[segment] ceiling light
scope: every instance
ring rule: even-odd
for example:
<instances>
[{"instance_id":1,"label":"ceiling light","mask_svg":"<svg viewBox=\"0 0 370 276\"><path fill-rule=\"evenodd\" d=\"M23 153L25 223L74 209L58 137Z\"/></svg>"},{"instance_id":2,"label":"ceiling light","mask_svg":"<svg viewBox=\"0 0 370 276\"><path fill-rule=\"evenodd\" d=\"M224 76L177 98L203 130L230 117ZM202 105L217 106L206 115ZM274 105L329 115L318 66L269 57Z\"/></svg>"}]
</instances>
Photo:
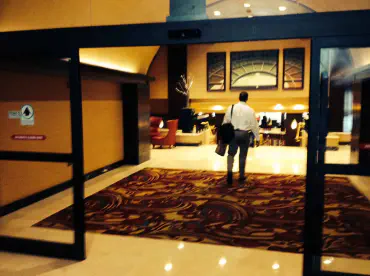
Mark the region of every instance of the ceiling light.
<instances>
[{"instance_id":1,"label":"ceiling light","mask_svg":"<svg viewBox=\"0 0 370 276\"><path fill-rule=\"evenodd\" d=\"M280 267L281 266L277 263L276 263L272 265L272 269L274 270L278 270Z\"/></svg>"},{"instance_id":2,"label":"ceiling light","mask_svg":"<svg viewBox=\"0 0 370 276\"><path fill-rule=\"evenodd\" d=\"M172 270L173 266L172 263L167 263L164 268L166 270L164 271L168 271L167 272Z\"/></svg>"},{"instance_id":3,"label":"ceiling light","mask_svg":"<svg viewBox=\"0 0 370 276\"><path fill-rule=\"evenodd\" d=\"M212 110L217 111L225 110L224 109L224 107L220 105L216 105L212 107Z\"/></svg>"},{"instance_id":4,"label":"ceiling light","mask_svg":"<svg viewBox=\"0 0 370 276\"><path fill-rule=\"evenodd\" d=\"M284 108L281 104L277 104L274 108L274 110L283 110Z\"/></svg>"},{"instance_id":5,"label":"ceiling light","mask_svg":"<svg viewBox=\"0 0 370 276\"><path fill-rule=\"evenodd\" d=\"M227 262L226 258L222 257L221 259L220 257L219 264L221 267L225 266Z\"/></svg>"},{"instance_id":6,"label":"ceiling light","mask_svg":"<svg viewBox=\"0 0 370 276\"><path fill-rule=\"evenodd\" d=\"M214 11L214 15L217 16L221 16L221 12L219 11Z\"/></svg>"},{"instance_id":7,"label":"ceiling light","mask_svg":"<svg viewBox=\"0 0 370 276\"><path fill-rule=\"evenodd\" d=\"M184 243L182 242L178 245L178 249L181 250L184 248Z\"/></svg>"},{"instance_id":8,"label":"ceiling light","mask_svg":"<svg viewBox=\"0 0 370 276\"><path fill-rule=\"evenodd\" d=\"M304 110L305 108L305 106L301 104L297 104L293 106L293 109L296 110Z\"/></svg>"},{"instance_id":9,"label":"ceiling light","mask_svg":"<svg viewBox=\"0 0 370 276\"><path fill-rule=\"evenodd\" d=\"M253 15L248 15L248 18L253 18Z\"/></svg>"},{"instance_id":10,"label":"ceiling light","mask_svg":"<svg viewBox=\"0 0 370 276\"><path fill-rule=\"evenodd\" d=\"M246 8L250 8L251 6L252 5L248 3L244 3L244 7Z\"/></svg>"},{"instance_id":11,"label":"ceiling light","mask_svg":"<svg viewBox=\"0 0 370 276\"><path fill-rule=\"evenodd\" d=\"M282 11L282 12L287 10L287 7L283 6L279 6L279 10Z\"/></svg>"}]
</instances>

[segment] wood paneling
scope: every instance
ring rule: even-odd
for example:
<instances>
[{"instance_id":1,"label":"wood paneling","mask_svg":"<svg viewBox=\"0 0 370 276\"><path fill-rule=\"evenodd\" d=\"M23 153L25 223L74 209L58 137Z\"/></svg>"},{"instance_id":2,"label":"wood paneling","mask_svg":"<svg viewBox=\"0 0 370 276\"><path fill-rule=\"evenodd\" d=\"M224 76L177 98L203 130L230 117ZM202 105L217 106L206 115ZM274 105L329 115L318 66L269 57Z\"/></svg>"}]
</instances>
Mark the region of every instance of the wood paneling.
<instances>
[{"instance_id":1,"label":"wood paneling","mask_svg":"<svg viewBox=\"0 0 370 276\"><path fill-rule=\"evenodd\" d=\"M151 114L160 115L167 115L168 113L168 99L150 99L150 112Z\"/></svg>"},{"instance_id":2,"label":"wood paneling","mask_svg":"<svg viewBox=\"0 0 370 276\"><path fill-rule=\"evenodd\" d=\"M0 110L3 115L0 118L0 150L15 151L31 151L65 153L71 153L71 134L68 77L60 76L0 71ZM84 164L86 173L116 162L123 159L123 125L121 92L119 84L100 80L82 80L84 140L85 157ZM0 166L0 205L7 204L71 179L71 168L66 164L57 163L21 162L13 162L1 161ZM19 110L23 104L31 104L35 110L35 125L30 127L20 126L19 119L9 120L6 113L10 110ZM35 134L46 135L46 141L15 141L10 139L13 134Z\"/></svg>"}]
</instances>

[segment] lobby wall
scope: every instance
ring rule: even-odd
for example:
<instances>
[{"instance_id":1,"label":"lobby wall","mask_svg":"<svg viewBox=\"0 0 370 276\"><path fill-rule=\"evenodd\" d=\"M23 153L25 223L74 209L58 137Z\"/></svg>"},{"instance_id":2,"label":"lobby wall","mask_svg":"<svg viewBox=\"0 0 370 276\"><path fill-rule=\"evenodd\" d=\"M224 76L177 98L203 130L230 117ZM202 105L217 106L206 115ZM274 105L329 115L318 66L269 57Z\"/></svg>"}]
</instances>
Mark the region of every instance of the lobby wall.
<instances>
[{"instance_id":1,"label":"lobby wall","mask_svg":"<svg viewBox=\"0 0 370 276\"><path fill-rule=\"evenodd\" d=\"M155 81L150 82L150 102L151 114L164 115L168 114L168 57L167 59L168 54L168 50L167 46L161 46L158 51L151 64L148 71L148 75L155 78Z\"/></svg>"},{"instance_id":2,"label":"lobby wall","mask_svg":"<svg viewBox=\"0 0 370 276\"><path fill-rule=\"evenodd\" d=\"M211 108L215 105L228 106L237 100L240 90L230 90L230 52L237 51L268 50L275 49L279 49L279 69L278 88L273 90L267 90L249 91L250 97L250 104L257 112L268 111L272 111L277 102L287 107L286 112L294 112L291 107L296 104L302 104L306 106L304 111L308 111L308 104L310 77L310 63L311 41L308 39L294 39L290 40L260 41L225 43L187 45L187 72L194 77L194 82L190 94L191 105L196 111L211 112ZM149 75L157 77L155 81L151 84L151 106L153 114L166 114L166 109L158 103L160 102L164 103L168 98L167 89L168 80L167 63L167 46L161 46L159 51L152 64L149 70ZM298 90L283 90L283 50L287 48L305 48L304 89ZM226 92L207 92L207 52L226 52ZM215 112L223 113L223 110Z\"/></svg>"},{"instance_id":3,"label":"lobby wall","mask_svg":"<svg viewBox=\"0 0 370 276\"><path fill-rule=\"evenodd\" d=\"M56 76L15 72L8 72L0 71L0 150L15 151L34 151L64 153L70 153L71 149L69 91L67 76ZM85 174L123 159L123 126L122 95L119 83L96 80L82 80L84 141L85 157L84 155ZM72 167L64 163L53 163L6 161L0 161L0 207L71 179L72 175ZM35 126L20 126L20 119L8 119L8 110L19 110L23 104L31 104L35 111ZM15 141L10 138L15 134L29 134L46 135L46 141Z\"/></svg>"}]
</instances>

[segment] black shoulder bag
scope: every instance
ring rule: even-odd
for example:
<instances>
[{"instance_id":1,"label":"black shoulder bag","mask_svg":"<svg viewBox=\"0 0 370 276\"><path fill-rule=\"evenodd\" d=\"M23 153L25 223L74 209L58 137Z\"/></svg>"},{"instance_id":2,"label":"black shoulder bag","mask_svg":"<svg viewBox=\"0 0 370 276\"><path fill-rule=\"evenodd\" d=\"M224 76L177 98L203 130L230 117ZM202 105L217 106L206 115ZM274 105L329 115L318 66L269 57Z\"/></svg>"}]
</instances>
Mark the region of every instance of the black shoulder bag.
<instances>
[{"instance_id":1,"label":"black shoulder bag","mask_svg":"<svg viewBox=\"0 0 370 276\"><path fill-rule=\"evenodd\" d=\"M230 142L234 139L235 135L235 132L234 127L231 122L230 123L226 123L221 126L220 129L219 133L223 144L230 144ZM231 114L231 118L232 120L234 105L232 105Z\"/></svg>"}]
</instances>

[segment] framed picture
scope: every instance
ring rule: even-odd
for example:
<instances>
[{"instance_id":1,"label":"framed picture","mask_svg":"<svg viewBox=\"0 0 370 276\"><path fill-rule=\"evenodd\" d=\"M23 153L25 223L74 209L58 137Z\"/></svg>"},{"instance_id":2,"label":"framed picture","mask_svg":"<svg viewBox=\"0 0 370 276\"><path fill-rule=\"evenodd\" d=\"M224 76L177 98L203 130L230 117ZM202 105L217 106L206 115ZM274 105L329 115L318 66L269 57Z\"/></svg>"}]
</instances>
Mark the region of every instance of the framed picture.
<instances>
[{"instance_id":1,"label":"framed picture","mask_svg":"<svg viewBox=\"0 0 370 276\"><path fill-rule=\"evenodd\" d=\"M263 50L261 51L231 52L230 89L237 90L245 89L254 90L277 89L278 85L278 72L279 50Z\"/></svg>"},{"instance_id":2,"label":"framed picture","mask_svg":"<svg viewBox=\"0 0 370 276\"><path fill-rule=\"evenodd\" d=\"M226 53L224 52L219 52L217 53L207 53L207 91L212 92L221 91L225 91L226 73Z\"/></svg>"},{"instance_id":3,"label":"framed picture","mask_svg":"<svg viewBox=\"0 0 370 276\"><path fill-rule=\"evenodd\" d=\"M304 70L305 52L305 48L296 48L292 49L284 49L284 72L283 87L285 90L300 89L304 89Z\"/></svg>"}]
</instances>

